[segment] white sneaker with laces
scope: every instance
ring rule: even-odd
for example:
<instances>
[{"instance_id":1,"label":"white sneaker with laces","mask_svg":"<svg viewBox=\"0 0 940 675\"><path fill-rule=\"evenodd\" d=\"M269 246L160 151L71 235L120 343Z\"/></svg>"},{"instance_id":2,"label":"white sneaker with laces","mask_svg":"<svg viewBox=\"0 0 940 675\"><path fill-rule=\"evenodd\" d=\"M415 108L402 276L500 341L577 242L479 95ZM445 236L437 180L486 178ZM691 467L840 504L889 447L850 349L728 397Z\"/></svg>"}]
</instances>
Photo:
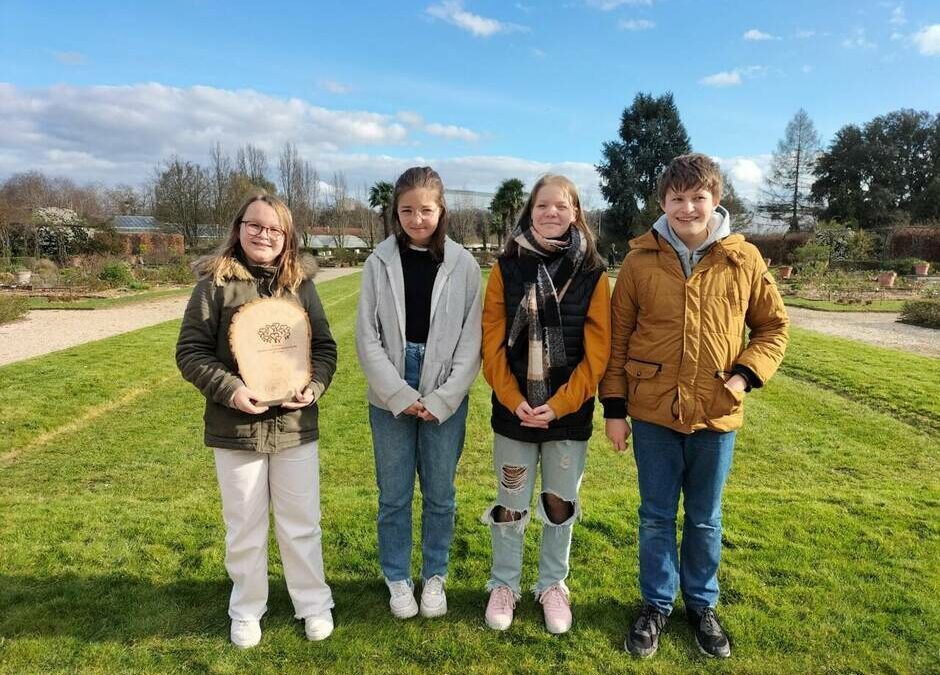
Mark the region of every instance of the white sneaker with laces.
<instances>
[{"instance_id":1,"label":"white sneaker with laces","mask_svg":"<svg viewBox=\"0 0 940 675\"><path fill-rule=\"evenodd\" d=\"M393 582L386 581L390 592L390 598L389 605L392 613L396 618L405 619L413 617L418 613L419 609L417 602L415 600L412 586L408 581L404 580Z\"/></svg>"},{"instance_id":2,"label":"white sneaker with laces","mask_svg":"<svg viewBox=\"0 0 940 675\"><path fill-rule=\"evenodd\" d=\"M444 615L447 611L447 603L445 589L445 578L439 575L435 575L425 581L421 595L420 608L421 615L426 618L432 618Z\"/></svg>"},{"instance_id":3,"label":"white sneaker with laces","mask_svg":"<svg viewBox=\"0 0 940 675\"><path fill-rule=\"evenodd\" d=\"M261 637L260 620L242 620L232 619L230 629L230 639L234 646L240 649L246 649L251 648L259 644Z\"/></svg>"},{"instance_id":4,"label":"white sneaker with laces","mask_svg":"<svg viewBox=\"0 0 940 675\"><path fill-rule=\"evenodd\" d=\"M306 638L311 641L318 641L323 640L330 636L334 629L334 625L331 610L327 609L324 613L305 617L304 621Z\"/></svg>"}]
</instances>

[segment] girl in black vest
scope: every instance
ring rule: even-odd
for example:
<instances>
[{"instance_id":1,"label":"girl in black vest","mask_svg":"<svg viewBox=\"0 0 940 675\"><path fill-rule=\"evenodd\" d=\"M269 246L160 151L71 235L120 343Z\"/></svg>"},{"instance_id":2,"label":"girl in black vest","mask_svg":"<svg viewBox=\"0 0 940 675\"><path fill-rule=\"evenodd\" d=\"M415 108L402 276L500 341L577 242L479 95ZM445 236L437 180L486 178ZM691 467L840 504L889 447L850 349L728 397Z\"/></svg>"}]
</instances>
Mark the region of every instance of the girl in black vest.
<instances>
[{"instance_id":1,"label":"girl in black vest","mask_svg":"<svg viewBox=\"0 0 940 675\"><path fill-rule=\"evenodd\" d=\"M490 276L483 308L483 373L493 390L491 423L494 431L494 462L498 493L496 503L484 513L483 521L491 526L493 553L486 621L492 629L505 630L511 624L515 603L519 599L524 531L528 522L537 466L541 465L542 492L536 503L536 512L543 525L538 580L533 589L543 608L547 631L557 634L566 632L572 624L567 577L572 525L580 510L577 499L592 425L595 391L606 367L610 349L610 289L603 263L582 212L576 186L566 177L546 174L536 183L521 217Z\"/></svg>"}]
</instances>

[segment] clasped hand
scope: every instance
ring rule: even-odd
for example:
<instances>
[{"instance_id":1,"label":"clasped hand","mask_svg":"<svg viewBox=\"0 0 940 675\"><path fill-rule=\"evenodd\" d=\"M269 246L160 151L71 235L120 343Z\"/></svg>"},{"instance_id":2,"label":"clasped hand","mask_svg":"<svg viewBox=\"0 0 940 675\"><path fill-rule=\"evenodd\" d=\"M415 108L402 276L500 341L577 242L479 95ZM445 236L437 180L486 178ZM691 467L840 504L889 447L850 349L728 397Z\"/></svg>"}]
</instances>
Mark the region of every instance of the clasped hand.
<instances>
[{"instance_id":1,"label":"clasped hand","mask_svg":"<svg viewBox=\"0 0 940 675\"><path fill-rule=\"evenodd\" d=\"M525 399L516 409L514 413L521 421L521 426L535 428L548 428L550 422L557 418L556 414L548 404L544 404L533 409Z\"/></svg>"},{"instance_id":2,"label":"clasped hand","mask_svg":"<svg viewBox=\"0 0 940 675\"><path fill-rule=\"evenodd\" d=\"M439 420L430 411L426 409L423 403L419 400L414 403L401 412L408 415L414 416L424 421L431 422L436 422Z\"/></svg>"}]
</instances>

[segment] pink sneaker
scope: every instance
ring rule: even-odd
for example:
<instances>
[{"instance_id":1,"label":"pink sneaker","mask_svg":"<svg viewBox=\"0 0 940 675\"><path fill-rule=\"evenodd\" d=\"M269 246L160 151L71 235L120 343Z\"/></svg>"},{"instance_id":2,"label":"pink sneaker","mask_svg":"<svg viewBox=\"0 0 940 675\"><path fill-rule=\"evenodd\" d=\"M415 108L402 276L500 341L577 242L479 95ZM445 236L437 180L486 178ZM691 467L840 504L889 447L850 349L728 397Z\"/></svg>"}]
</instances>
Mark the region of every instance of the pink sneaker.
<instances>
[{"instance_id":1,"label":"pink sneaker","mask_svg":"<svg viewBox=\"0 0 940 675\"><path fill-rule=\"evenodd\" d=\"M492 629L501 631L508 629L512 622L513 618L513 613L516 602L515 596L513 592L509 587L502 585L492 589L487 605L485 613L485 620L487 625Z\"/></svg>"},{"instance_id":2,"label":"pink sneaker","mask_svg":"<svg viewBox=\"0 0 940 675\"><path fill-rule=\"evenodd\" d=\"M560 585L554 584L540 594L539 601L543 606L544 620L548 632L554 634L564 634L572 627L572 616L568 594Z\"/></svg>"}]
</instances>

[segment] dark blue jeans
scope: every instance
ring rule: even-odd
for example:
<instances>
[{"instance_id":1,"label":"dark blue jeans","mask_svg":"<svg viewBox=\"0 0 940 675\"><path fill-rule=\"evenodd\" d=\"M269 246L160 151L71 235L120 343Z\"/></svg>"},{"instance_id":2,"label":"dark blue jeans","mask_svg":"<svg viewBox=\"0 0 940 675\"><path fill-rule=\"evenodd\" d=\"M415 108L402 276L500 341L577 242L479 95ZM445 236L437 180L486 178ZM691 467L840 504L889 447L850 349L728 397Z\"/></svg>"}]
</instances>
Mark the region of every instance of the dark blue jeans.
<instances>
[{"instance_id":1,"label":"dark blue jeans","mask_svg":"<svg viewBox=\"0 0 940 675\"><path fill-rule=\"evenodd\" d=\"M427 579L436 575L447 577L449 550L453 535L456 504L454 478L464 443L468 402L466 397L455 413L442 424L423 421L416 417L403 414L396 418L388 411L371 405L369 410L379 494L378 523L378 547L380 564L385 578L391 582L411 579L412 525L412 504L416 474L419 478L422 496L422 578ZM413 387L417 388L424 352L424 344L407 343L405 379Z\"/></svg>"},{"instance_id":2,"label":"dark blue jeans","mask_svg":"<svg viewBox=\"0 0 940 675\"><path fill-rule=\"evenodd\" d=\"M639 585L644 600L666 614L671 612L678 588L681 588L686 607L700 609L717 605L719 592L717 576L721 550L721 504L722 492L732 461L735 432L718 432L702 430L686 435L659 425L632 420L633 440L640 495L639 518ZM681 553L677 549L676 521L680 492L683 496L684 520Z\"/></svg>"}]
</instances>

